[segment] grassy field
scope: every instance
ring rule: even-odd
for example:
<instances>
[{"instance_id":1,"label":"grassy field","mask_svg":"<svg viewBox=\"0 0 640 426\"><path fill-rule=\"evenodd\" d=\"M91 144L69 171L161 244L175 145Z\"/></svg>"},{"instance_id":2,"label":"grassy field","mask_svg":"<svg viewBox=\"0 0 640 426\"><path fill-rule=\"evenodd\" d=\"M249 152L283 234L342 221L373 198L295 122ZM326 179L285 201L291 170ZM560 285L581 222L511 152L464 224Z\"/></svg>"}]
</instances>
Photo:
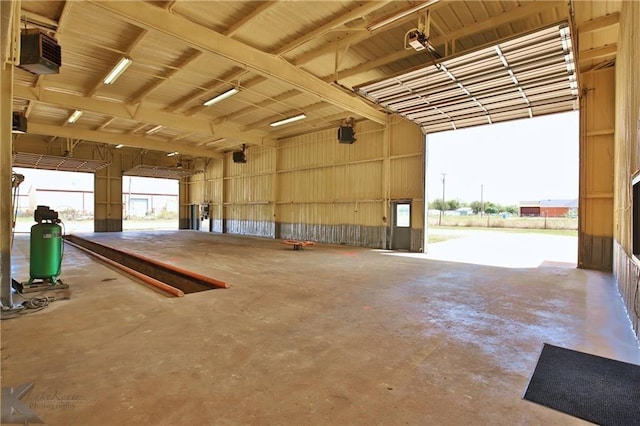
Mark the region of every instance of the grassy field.
<instances>
[{"instance_id":1,"label":"grassy field","mask_svg":"<svg viewBox=\"0 0 640 426\"><path fill-rule=\"evenodd\" d=\"M541 229L519 228L497 228L475 227L467 227L445 226L430 225L430 243L433 236L435 242L439 239L442 241L453 238L457 238L457 235L464 235L465 231L474 232L495 232L518 233L548 235L569 236L578 237L578 231L569 229ZM460 231L460 234L455 233ZM446 231L453 231L449 233Z\"/></svg>"},{"instance_id":2,"label":"grassy field","mask_svg":"<svg viewBox=\"0 0 640 426\"><path fill-rule=\"evenodd\" d=\"M554 230L577 230L578 222L578 218L571 218L517 217L518 216L504 218L500 216L476 216L443 216L441 222L439 216L429 216L428 222L430 226L457 227L488 228L517 229Z\"/></svg>"}]
</instances>

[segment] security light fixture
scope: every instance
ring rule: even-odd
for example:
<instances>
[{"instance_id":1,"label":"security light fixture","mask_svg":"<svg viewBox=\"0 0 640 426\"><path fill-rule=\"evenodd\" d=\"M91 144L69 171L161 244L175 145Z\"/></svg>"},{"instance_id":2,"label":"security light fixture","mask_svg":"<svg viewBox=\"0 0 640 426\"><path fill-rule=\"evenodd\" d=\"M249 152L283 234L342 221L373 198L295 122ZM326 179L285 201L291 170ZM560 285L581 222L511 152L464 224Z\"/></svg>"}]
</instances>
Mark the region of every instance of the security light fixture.
<instances>
[{"instance_id":1,"label":"security light fixture","mask_svg":"<svg viewBox=\"0 0 640 426\"><path fill-rule=\"evenodd\" d=\"M106 85L111 84L116 81L125 70L130 66L133 61L127 57L123 57L116 65L102 82Z\"/></svg>"},{"instance_id":2,"label":"security light fixture","mask_svg":"<svg viewBox=\"0 0 640 426\"><path fill-rule=\"evenodd\" d=\"M74 123L82 116L83 112L82 110L75 110L70 116L67 120L67 123L72 124Z\"/></svg>"},{"instance_id":3,"label":"security light fixture","mask_svg":"<svg viewBox=\"0 0 640 426\"><path fill-rule=\"evenodd\" d=\"M210 99L202 104L205 106L210 106L234 95L240 91L236 88L232 88L222 93L211 99Z\"/></svg>"},{"instance_id":4,"label":"security light fixture","mask_svg":"<svg viewBox=\"0 0 640 426\"><path fill-rule=\"evenodd\" d=\"M301 114L281 120L274 122L270 123L270 127L275 127L293 122L304 119L307 117L305 114Z\"/></svg>"}]
</instances>

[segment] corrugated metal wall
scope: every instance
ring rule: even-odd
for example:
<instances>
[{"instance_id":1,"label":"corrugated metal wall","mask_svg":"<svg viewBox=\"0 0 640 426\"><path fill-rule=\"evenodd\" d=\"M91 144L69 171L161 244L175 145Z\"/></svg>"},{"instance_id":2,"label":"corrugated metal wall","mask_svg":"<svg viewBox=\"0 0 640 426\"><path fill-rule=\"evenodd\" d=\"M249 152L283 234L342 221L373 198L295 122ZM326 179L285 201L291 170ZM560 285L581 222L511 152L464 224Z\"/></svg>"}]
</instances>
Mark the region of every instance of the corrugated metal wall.
<instances>
[{"instance_id":1,"label":"corrugated metal wall","mask_svg":"<svg viewBox=\"0 0 640 426\"><path fill-rule=\"evenodd\" d=\"M640 337L640 296L638 287L640 283L640 260L632 255L632 179L640 173L640 79L640 53L637 48L640 44L640 2L623 2L620 18L620 34L617 58L616 75L615 170L614 226L615 249L614 254L614 271L621 294L634 327L637 336Z\"/></svg>"},{"instance_id":2,"label":"corrugated metal wall","mask_svg":"<svg viewBox=\"0 0 640 426\"><path fill-rule=\"evenodd\" d=\"M214 231L287 239L302 239L330 243L377 247L384 247L387 240L390 199L412 199L414 205L413 224L415 239L412 248L418 251L422 246L422 235L424 191L424 138L417 126L403 120L396 120L386 133L384 126L370 122L356 123L356 142L352 144L340 144L337 140L336 129L327 129L280 141L278 148L260 147L247 149L247 163L234 164L230 156L222 160L210 160L205 169L207 173L192 178L188 189L192 203L210 202ZM387 150L384 138L389 138ZM388 164L389 172L384 172Z\"/></svg>"},{"instance_id":3,"label":"corrugated metal wall","mask_svg":"<svg viewBox=\"0 0 640 426\"><path fill-rule=\"evenodd\" d=\"M360 123L356 125L357 142L353 144L341 144L337 142L336 129L329 129L282 141L278 149L278 177L277 181L276 238L289 238L313 240L330 243L381 247L383 242L382 215L384 199L383 191L382 168L383 159L382 144L384 130L382 126L372 123Z\"/></svg>"},{"instance_id":4,"label":"corrugated metal wall","mask_svg":"<svg viewBox=\"0 0 640 426\"><path fill-rule=\"evenodd\" d=\"M225 232L236 234L270 237L274 237L273 207L275 151L271 148L258 147L247 151L246 155L247 163L234 163L231 156L225 157L225 175L222 189L224 202L222 219Z\"/></svg>"}]
</instances>

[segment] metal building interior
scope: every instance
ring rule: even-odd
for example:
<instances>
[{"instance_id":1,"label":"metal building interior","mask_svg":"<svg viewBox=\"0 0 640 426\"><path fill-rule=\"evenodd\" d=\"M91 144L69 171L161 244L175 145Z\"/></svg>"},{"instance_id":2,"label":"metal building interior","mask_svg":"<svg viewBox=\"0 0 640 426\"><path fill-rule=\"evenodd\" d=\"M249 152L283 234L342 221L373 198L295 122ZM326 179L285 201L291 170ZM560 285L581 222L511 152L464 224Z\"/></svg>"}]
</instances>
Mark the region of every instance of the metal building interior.
<instances>
[{"instance_id":1,"label":"metal building interior","mask_svg":"<svg viewBox=\"0 0 640 426\"><path fill-rule=\"evenodd\" d=\"M12 306L11 276L28 270L28 242L12 242L11 171L14 166L95 173L95 238L227 282L232 288L167 298L68 246L63 273L73 296L35 314L2 323L2 386L32 383L43 404L35 409L48 424L236 424L241 423L580 424L580 420L521 400L521 392L544 341L639 363L640 187L640 32L640 3L632 1L405 1L199 1L183 0L117 1L0 1L2 16L0 237L2 308ZM398 250L425 251L425 134L573 110L580 112L579 267L514 270L424 261L394 255ZM180 232L123 234L122 176L166 177L180 180ZM60 64L45 58L25 59L27 34L60 49ZM411 205L411 223L407 231L394 227L394 207L399 201ZM318 242L311 250L283 250L280 239ZM191 233L203 205L208 209L210 232ZM65 395L66 409L51 409L52 395Z\"/></svg>"}]
</instances>

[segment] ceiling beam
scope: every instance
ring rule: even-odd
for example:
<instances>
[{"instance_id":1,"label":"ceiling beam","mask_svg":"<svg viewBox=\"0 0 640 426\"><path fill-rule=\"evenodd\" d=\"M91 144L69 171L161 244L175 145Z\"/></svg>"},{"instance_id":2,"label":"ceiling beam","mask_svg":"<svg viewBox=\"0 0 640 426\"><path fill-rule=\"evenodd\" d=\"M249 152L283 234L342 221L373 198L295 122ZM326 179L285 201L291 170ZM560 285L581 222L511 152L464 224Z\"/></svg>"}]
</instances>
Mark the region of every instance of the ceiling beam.
<instances>
[{"instance_id":1,"label":"ceiling beam","mask_svg":"<svg viewBox=\"0 0 640 426\"><path fill-rule=\"evenodd\" d=\"M321 26L316 28L312 31L308 32L303 36L293 40L275 51L274 54L280 56L304 44L325 34L330 31L347 23L355 19L360 18L384 6L390 2L390 0L385 0L383 1L368 1L361 5L342 14L337 18Z\"/></svg>"},{"instance_id":2,"label":"ceiling beam","mask_svg":"<svg viewBox=\"0 0 640 426\"><path fill-rule=\"evenodd\" d=\"M288 85L313 95L324 101L371 120L382 124L386 122L387 114L355 96L329 85L314 75L293 65L282 59L230 38L146 2L116 2L112 1L100 2L89 0L95 5L120 17L126 21L141 28L155 30L180 40L195 48L212 53L235 62L262 75L278 80Z\"/></svg>"},{"instance_id":3,"label":"ceiling beam","mask_svg":"<svg viewBox=\"0 0 640 426\"><path fill-rule=\"evenodd\" d=\"M232 37L235 33L265 11L276 3L278 3L274 1L262 1L259 6L253 9L253 11L228 28L223 34L228 37Z\"/></svg>"},{"instance_id":4,"label":"ceiling beam","mask_svg":"<svg viewBox=\"0 0 640 426\"><path fill-rule=\"evenodd\" d=\"M209 120L183 116L170 113L141 104L136 107L130 105L117 103L79 96L45 90L37 90L19 85L14 85L14 98L38 101L67 108L93 112L112 117L134 120L144 123L158 125L189 132L195 132L206 137L224 137L242 140L248 144L275 146L275 142L262 134L257 132L243 132L225 122L214 126Z\"/></svg>"},{"instance_id":5,"label":"ceiling beam","mask_svg":"<svg viewBox=\"0 0 640 426\"><path fill-rule=\"evenodd\" d=\"M164 8L170 11L172 11L174 7L175 7L178 2L178 0L169 0L164 6Z\"/></svg>"},{"instance_id":6,"label":"ceiling beam","mask_svg":"<svg viewBox=\"0 0 640 426\"><path fill-rule=\"evenodd\" d=\"M20 13L23 18L28 22L41 25L52 29L56 29L59 25L58 21L27 10L22 9Z\"/></svg>"},{"instance_id":7,"label":"ceiling beam","mask_svg":"<svg viewBox=\"0 0 640 426\"><path fill-rule=\"evenodd\" d=\"M73 2L69 2L65 1L63 5L62 10L60 13L60 16L58 20L58 34L62 34L67 26L66 23L70 14L73 4Z\"/></svg>"},{"instance_id":8,"label":"ceiling beam","mask_svg":"<svg viewBox=\"0 0 640 426\"><path fill-rule=\"evenodd\" d=\"M148 124L144 123L137 126L128 132L130 134L135 134L141 132L144 128L149 126Z\"/></svg>"},{"instance_id":9,"label":"ceiling beam","mask_svg":"<svg viewBox=\"0 0 640 426\"><path fill-rule=\"evenodd\" d=\"M616 43L608 45L578 52L579 62L583 62L587 61L601 58L613 55L615 55L617 51L617 45Z\"/></svg>"},{"instance_id":10,"label":"ceiling beam","mask_svg":"<svg viewBox=\"0 0 640 426\"><path fill-rule=\"evenodd\" d=\"M31 113L36 102L32 101L28 101L28 104L24 114L27 119L28 119Z\"/></svg>"},{"instance_id":11,"label":"ceiling beam","mask_svg":"<svg viewBox=\"0 0 640 426\"><path fill-rule=\"evenodd\" d=\"M97 131L105 129L108 126L115 120L115 117L111 117L108 119L95 129Z\"/></svg>"},{"instance_id":12,"label":"ceiling beam","mask_svg":"<svg viewBox=\"0 0 640 426\"><path fill-rule=\"evenodd\" d=\"M611 14L599 17L583 23L578 26L578 33L582 34L610 27L619 23L620 17L619 11Z\"/></svg>"},{"instance_id":13,"label":"ceiling beam","mask_svg":"<svg viewBox=\"0 0 640 426\"><path fill-rule=\"evenodd\" d=\"M50 135L60 137L79 139L113 145L117 145L121 144L125 146L165 152L170 152L177 151L183 154L200 157L217 158L224 158L223 154L213 151L195 147L178 145L153 138L123 134L118 134L85 129L55 126L37 123L30 121L28 127L28 134Z\"/></svg>"}]
</instances>

